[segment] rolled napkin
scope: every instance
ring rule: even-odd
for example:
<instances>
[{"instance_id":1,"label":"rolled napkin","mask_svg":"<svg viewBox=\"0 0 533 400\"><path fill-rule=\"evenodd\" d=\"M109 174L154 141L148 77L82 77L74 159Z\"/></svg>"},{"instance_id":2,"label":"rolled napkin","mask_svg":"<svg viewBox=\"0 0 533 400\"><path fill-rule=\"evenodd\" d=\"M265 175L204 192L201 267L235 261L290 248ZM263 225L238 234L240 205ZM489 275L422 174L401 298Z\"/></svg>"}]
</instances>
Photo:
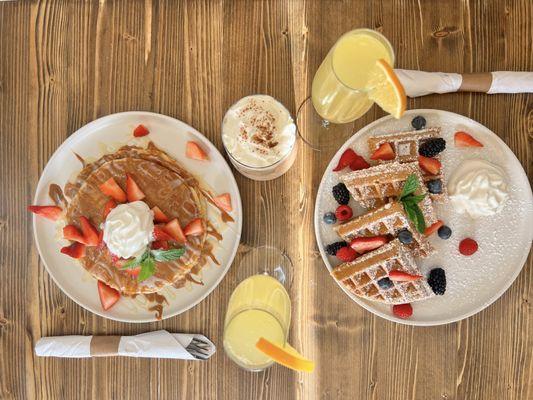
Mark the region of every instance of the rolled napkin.
<instances>
[{"instance_id":1,"label":"rolled napkin","mask_svg":"<svg viewBox=\"0 0 533 400\"><path fill-rule=\"evenodd\" d=\"M406 96L415 97L436 93L440 94L460 91L467 92L482 92L490 94L503 93L533 93L533 72L520 72L502 71L467 74L431 72L412 70L394 69L406 92Z\"/></svg>"},{"instance_id":2,"label":"rolled napkin","mask_svg":"<svg viewBox=\"0 0 533 400\"><path fill-rule=\"evenodd\" d=\"M35 346L36 355L43 356L75 358L110 356L121 356L151 358L164 358L194 360L206 360L215 353L216 347L208 338L199 334L192 334L170 333L164 329L132 336L66 336L46 337L39 339Z\"/></svg>"}]
</instances>

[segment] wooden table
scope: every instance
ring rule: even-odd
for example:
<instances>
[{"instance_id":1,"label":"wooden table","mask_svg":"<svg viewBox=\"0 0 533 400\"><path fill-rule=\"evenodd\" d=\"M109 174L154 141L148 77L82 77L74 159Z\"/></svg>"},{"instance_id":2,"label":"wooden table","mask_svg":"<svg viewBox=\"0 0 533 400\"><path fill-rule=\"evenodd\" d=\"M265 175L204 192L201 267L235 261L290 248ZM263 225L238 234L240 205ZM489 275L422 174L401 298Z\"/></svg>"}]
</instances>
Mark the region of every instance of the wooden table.
<instances>
[{"instance_id":1,"label":"wooden table","mask_svg":"<svg viewBox=\"0 0 533 400\"><path fill-rule=\"evenodd\" d=\"M293 113L307 95L316 68L339 35L355 27L371 27L386 34L397 53L397 66L414 69L466 72L533 69L532 30L533 4L528 0L488 1L234 1L98 1L21 1L0 3L0 141L1 156L0 227L0 399L162 398L167 399L315 399L532 399L532 258L509 290L492 306L465 321L440 327L414 328L388 322L355 305L328 275L316 248L312 219L316 188L333 151L318 153L302 146L294 167L280 179L265 183L252 182L236 173L244 205L243 246L271 243L285 249L295 262L295 279L291 291L294 317L290 337L295 346L318 363L316 372L308 376L276 366L262 373L248 373L237 368L222 352L221 337L225 306L237 279L233 267L215 291L202 303L186 313L158 323L134 325L109 321L83 310L59 290L41 264L33 241L31 219L24 207L31 202L40 172L55 149L75 130L98 117L125 110L148 110L169 115L191 124L222 149L219 130L224 111L236 100L251 93L269 93L283 102ZM219 352L207 363L162 360L110 359L65 360L36 358L33 353L34 342L42 336L72 334L133 334L159 328L206 333L219 347ZM454 94L410 99L407 108L435 108L456 112L477 120L498 134L516 154L531 178L533 171L533 95ZM353 126L355 130L384 115L376 106Z\"/></svg>"}]
</instances>

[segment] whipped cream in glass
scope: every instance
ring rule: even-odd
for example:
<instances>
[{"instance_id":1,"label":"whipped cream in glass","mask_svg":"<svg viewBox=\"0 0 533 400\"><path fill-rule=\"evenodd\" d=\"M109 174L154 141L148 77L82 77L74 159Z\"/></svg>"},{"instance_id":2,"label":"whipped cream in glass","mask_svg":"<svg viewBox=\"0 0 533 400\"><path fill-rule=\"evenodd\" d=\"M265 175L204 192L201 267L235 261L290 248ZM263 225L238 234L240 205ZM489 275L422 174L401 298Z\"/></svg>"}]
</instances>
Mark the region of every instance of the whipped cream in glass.
<instances>
[{"instance_id":1,"label":"whipped cream in glass","mask_svg":"<svg viewBox=\"0 0 533 400\"><path fill-rule=\"evenodd\" d=\"M230 107L223 120L222 127L222 137L223 143L233 165L244 175L252 179L263 180L273 179L283 174L291 167L296 155L296 126L289 112L280 102L268 95L252 95L243 98Z\"/></svg>"},{"instance_id":2,"label":"whipped cream in glass","mask_svg":"<svg viewBox=\"0 0 533 400\"><path fill-rule=\"evenodd\" d=\"M104 224L104 232L103 239L111 253L125 259L142 255L145 251L147 247L153 239L153 231L154 227L153 218L153 211L149 208L147 204L141 201L130 202L132 203L121 204L112 209L108 215Z\"/></svg>"},{"instance_id":3,"label":"whipped cream in glass","mask_svg":"<svg viewBox=\"0 0 533 400\"><path fill-rule=\"evenodd\" d=\"M501 168L482 159L471 159L462 162L454 172L448 183L448 190L452 203L459 213L467 213L473 218L492 215L500 211L508 197L508 190L505 173Z\"/></svg>"}]
</instances>

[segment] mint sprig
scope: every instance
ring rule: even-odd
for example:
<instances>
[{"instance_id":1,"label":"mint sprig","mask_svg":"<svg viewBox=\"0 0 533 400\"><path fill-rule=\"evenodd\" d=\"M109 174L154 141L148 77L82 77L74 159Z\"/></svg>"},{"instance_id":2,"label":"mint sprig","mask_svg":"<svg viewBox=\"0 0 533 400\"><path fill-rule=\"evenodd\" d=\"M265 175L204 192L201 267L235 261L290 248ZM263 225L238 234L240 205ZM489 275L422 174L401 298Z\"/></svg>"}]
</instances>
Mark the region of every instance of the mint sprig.
<instances>
[{"instance_id":1,"label":"mint sprig","mask_svg":"<svg viewBox=\"0 0 533 400\"><path fill-rule=\"evenodd\" d=\"M138 282L142 282L152 276L155 272L155 262L166 262L175 260L181 257L185 252L184 247L179 249L161 250L148 250L136 258L125 263L122 269L126 270L135 268L140 265L141 269L137 278Z\"/></svg>"},{"instance_id":2,"label":"mint sprig","mask_svg":"<svg viewBox=\"0 0 533 400\"><path fill-rule=\"evenodd\" d=\"M427 195L416 195L414 194L419 187L419 180L415 174L411 174L406 180L402 189L399 199L403 206L408 217L413 223L418 232L424 233L426 226L423 213L418 205L425 197Z\"/></svg>"}]
</instances>

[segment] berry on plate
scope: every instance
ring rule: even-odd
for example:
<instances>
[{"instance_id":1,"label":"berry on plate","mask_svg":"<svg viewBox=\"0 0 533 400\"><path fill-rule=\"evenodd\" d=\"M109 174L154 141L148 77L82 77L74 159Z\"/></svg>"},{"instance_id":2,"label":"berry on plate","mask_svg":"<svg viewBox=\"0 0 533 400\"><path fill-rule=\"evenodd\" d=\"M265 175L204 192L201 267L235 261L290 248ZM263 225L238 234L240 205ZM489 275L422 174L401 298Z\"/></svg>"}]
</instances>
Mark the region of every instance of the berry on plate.
<instances>
[{"instance_id":1,"label":"berry on plate","mask_svg":"<svg viewBox=\"0 0 533 400\"><path fill-rule=\"evenodd\" d=\"M394 281L406 282L419 280L423 276L419 275L413 275L403 271L397 270L393 270L389 272L389 278Z\"/></svg>"},{"instance_id":2,"label":"berry on plate","mask_svg":"<svg viewBox=\"0 0 533 400\"><path fill-rule=\"evenodd\" d=\"M349 166L352 171L355 171L369 168L370 166L370 164L361 156L357 155L357 158L352 162L351 162Z\"/></svg>"},{"instance_id":3,"label":"berry on plate","mask_svg":"<svg viewBox=\"0 0 533 400\"><path fill-rule=\"evenodd\" d=\"M152 242L151 247L151 248L155 250L159 249L164 250L168 250L169 248L169 246L168 241L164 240L160 240Z\"/></svg>"},{"instance_id":4,"label":"berry on plate","mask_svg":"<svg viewBox=\"0 0 533 400\"><path fill-rule=\"evenodd\" d=\"M357 253L362 254L369 251L376 249L389 242L387 236L381 235L383 236L367 237L362 237L354 238L350 243L350 247L354 249Z\"/></svg>"},{"instance_id":5,"label":"berry on plate","mask_svg":"<svg viewBox=\"0 0 533 400\"><path fill-rule=\"evenodd\" d=\"M169 221L169 219L164 213L158 206L154 206L152 209L152 210L154 214L154 221L160 223L165 223Z\"/></svg>"},{"instance_id":6,"label":"berry on plate","mask_svg":"<svg viewBox=\"0 0 533 400\"><path fill-rule=\"evenodd\" d=\"M444 225L438 229L438 236L442 239L446 240L450 238L452 234L452 231L448 226Z\"/></svg>"},{"instance_id":7,"label":"berry on plate","mask_svg":"<svg viewBox=\"0 0 533 400\"><path fill-rule=\"evenodd\" d=\"M98 283L98 292L103 309L106 310L110 309L120 298L120 293L115 289L107 285L103 282L99 280Z\"/></svg>"},{"instance_id":8,"label":"berry on plate","mask_svg":"<svg viewBox=\"0 0 533 400\"><path fill-rule=\"evenodd\" d=\"M127 198L128 202L132 202L141 200L146 197L145 195L131 176L128 173L126 181L126 188Z\"/></svg>"},{"instance_id":9,"label":"berry on plate","mask_svg":"<svg viewBox=\"0 0 533 400\"><path fill-rule=\"evenodd\" d=\"M109 199L106 203L104 207L103 217L104 219L104 221L112 209L114 209L117 205L117 204L114 199Z\"/></svg>"},{"instance_id":10,"label":"berry on plate","mask_svg":"<svg viewBox=\"0 0 533 400\"><path fill-rule=\"evenodd\" d=\"M323 217L323 221L327 224L335 224L337 220L335 214L336 213L330 212L326 212Z\"/></svg>"},{"instance_id":11,"label":"berry on plate","mask_svg":"<svg viewBox=\"0 0 533 400\"><path fill-rule=\"evenodd\" d=\"M208 156L205 151L201 148L199 144L193 141L188 141L186 145L186 156L189 158L202 161L207 160L208 160Z\"/></svg>"},{"instance_id":12,"label":"berry on plate","mask_svg":"<svg viewBox=\"0 0 533 400\"><path fill-rule=\"evenodd\" d=\"M332 190L332 194L336 201L340 204L346 205L349 202L350 196L349 192L344 183L339 183L333 187Z\"/></svg>"},{"instance_id":13,"label":"berry on plate","mask_svg":"<svg viewBox=\"0 0 533 400\"><path fill-rule=\"evenodd\" d=\"M403 229L398 232L398 238L401 243L406 245L411 244L413 240L413 236L411 232L407 229Z\"/></svg>"},{"instance_id":14,"label":"berry on plate","mask_svg":"<svg viewBox=\"0 0 533 400\"><path fill-rule=\"evenodd\" d=\"M174 240L172 236L168 233L166 231L166 225L155 225L154 228L153 233L153 237L155 241L169 241Z\"/></svg>"},{"instance_id":15,"label":"berry on plate","mask_svg":"<svg viewBox=\"0 0 533 400\"><path fill-rule=\"evenodd\" d=\"M84 244L85 240L82 233L80 232L76 226L72 225L66 225L63 229L63 237L64 239L73 241Z\"/></svg>"},{"instance_id":16,"label":"berry on plate","mask_svg":"<svg viewBox=\"0 0 533 400\"><path fill-rule=\"evenodd\" d=\"M393 148L391 144L389 143L382 143L374 152L371 156L370 158L373 160L393 160L395 157L395 153Z\"/></svg>"},{"instance_id":17,"label":"berry on plate","mask_svg":"<svg viewBox=\"0 0 533 400\"><path fill-rule=\"evenodd\" d=\"M387 277L383 277L385 278L382 278L377 282L380 287L381 288L386 290L394 286L393 282Z\"/></svg>"},{"instance_id":18,"label":"berry on plate","mask_svg":"<svg viewBox=\"0 0 533 400\"><path fill-rule=\"evenodd\" d=\"M435 175L439 174L442 165L441 165L440 161L434 158L425 157L420 155L418 157L419 165L423 170L433 175Z\"/></svg>"},{"instance_id":19,"label":"berry on plate","mask_svg":"<svg viewBox=\"0 0 533 400\"><path fill-rule=\"evenodd\" d=\"M465 132L461 131L459 131L455 133L454 137L454 141L455 147L483 147L483 144L475 139L469 134Z\"/></svg>"},{"instance_id":20,"label":"berry on plate","mask_svg":"<svg viewBox=\"0 0 533 400\"><path fill-rule=\"evenodd\" d=\"M335 256L337 252L340 248L348 246L346 245L348 244L344 241L338 241L340 242L335 242L326 246L325 249L325 250L329 255L334 256Z\"/></svg>"},{"instance_id":21,"label":"berry on plate","mask_svg":"<svg viewBox=\"0 0 533 400\"><path fill-rule=\"evenodd\" d=\"M169 234L175 241L182 244L186 242L186 237L180 225L178 220L176 218L165 224L163 229L165 233Z\"/></svg>"},{"instance_id":22,"label":"berry on plate","mask_svg":"<svg viewBox=\"0 0 533 400\"><path fill-rule=\"evenodd\" d=\"M446 290L446 278L445 271L441 268L435 268L431 270L427 281L433 291L437 295L443 295Z\"/></svg>"},{"instance_id":23,"label":"berry on plate","mask_svg":"<svg viewBox=\"0 0 533 400\"><path fill-rule=\"evenodd\" d=\"M127 198L126 193L122 190L112 176L106 181L102 184L99 187L102 193L111 197L117 201L117 202L122 203L126 202Z\"/></svg>"},{"instance_id":24,"label":"berry on plate","mask_svg":"<svg viewBox=\"0 0 533 400\"><path fill-rule=\"evenodd\" d=\"M60 252L73 258L78 259L79 259L85 256L85 245L81 243L75 242L68 246L66 246L61 248Z\"/></svg>"},{"instance_id":25,"label":"berry on plate","mask_svg":"<svg viewBox=\"0 0 533 400\"><path fill-rule=\"evenodd\" d=\"M459 246L459 250L462 255L468 256L472 255L477 252L478 248L478 245L476 241L470 238L465 238L460 242Z\"/></svg>"},{"instance_id":26,"label":"berry on plate","mask_svg":"<svg viewBox=\"0 0 533 400\"><path fill-rule=\"evenodd\" d=\"M438 220L430 226L425 229L424 234L425 236L429 236L439 230L439 228L443 226L443 222L442 220Z\"/></svg>"},{"instance_id":27,"label":"berry on plate","mask_svg":"<svg viewBox=\"0 0 533 400\"><path fill-rule=\"evenodd\" d=\"M31 205L27 207L28 211L53 221L57 221L60 217L62 213L62 209L60 207L56 206L43 206Z\"/></svg>"},{"instance_id":28,"label":"berry on plate","mask_svg":"<svg viewBox=\"0 0 533 400\"><path fill-rule=\"evenodd\" d=\"M427 186L429 193L434 194L438 194L442 193L442 181L439 179L434 179L436 180L431 180L427 182Z\"/></svg>"},{"instance_id":29,"label":"berry on plate","mask_svg":"<svg viewBox=\"0 0 533 400\"><path fill-rule=\"evenodd\" d=\"M424 141L419 147L419 155L427 157L434 157L443 151L446 147L446 141L442 138L434 138Z\"/></svg>"},{"instance_id":30,"label":"berry on plate","mask_svg":"<svg viewBox=\"0 0 533 400\"><path fill-rule=\"evenodd\" d=\"M349 219L353 216L353 212L351 208L347 205L339 205L339 207L337 208L335 213L337 220L342 221L348 220Z\"/></svg>"},{"instance_id":31,"label":"berry on plate","mask_svg":"<svg viewBox=\"0 0 533 400\"><path fill-rule=\"evenodd\" d=\"M426 124L426 119L422 116L417 116L412 119L411 124L414 129L419 130L425 128Z\"/></svg>"},{"instance_id":32,"label":"berry on plate","mask_svg":"<svg viewBox=\"0 0 533 400\"><path fill-rule=\"evenodd\" d=\"M100 241L100 236L97 230L86 217L80 216L81 231L83 235L85 241L84 243L88 246L95 246L99 245Z\"/></svg>"},{"instance_id":33,"label":"berry on plate","mask_svg":"<svg viewBox=\"0 0 533 400\"><path fill-rule=\"evenodd\" d=\"M150 133L149 131L144 125L140 124L134 129L133 133L134 137L142 137L147 135Z\"/></svg>"},{"instance_id":34,"label":"berry on plate","mask_svg":"<svg viewBox=\"0 0 533 400\"><path fill-rule=\"evenodd\" d=\"M221 209L227 212L231 212L233 209L231 201L231 197L229 193L225 193L220 195L213 198L214 203Z\"/></svg>"},{"instance_id":35,"label":"berry on plate","mask_svg":"<svg viewBox=\"0 0 533 400\"><path fill-rule=\"evenodd\" d=\"M187 236L195 236L203 234L205 231L203 222L201 218L196 218L187 224L183 230L183 233Z\"/></svg>"},{"instance_id":36,"label":"berry on plate","mask_svg":"<svg viewBox=\"0 0 533 400\"><path fill-rule=\"evenodd\" d=\"M339 249L336 254L336 257L340 260L344 262L350 262L356 259L357 255L356 251L351 248L352 247L346 246Z\"/></svg>"},{"instance_id":37,"label":"berry on plate","mask_svg":"<svg viewBox=\"0 0 533 400\"><path fill-rule=\"evenodd\" d=\"M412 315L413 311L411 304L407 303L403 304L398 304L393 306L393 314L398 317L403 319L407 319L408 318Z\"/></svg>"},{"instance_id":38,"label":"berry on plate","mask_svg":"<svg viewBox=\"0 0 533 400\"><path fill-rule=\"evenodd\" d=\"M333 171L337 172L349 166L360 158L361 158L353 149L349 148L342 153L342 154L337 165L333 170Z\"/></svg>"}]
</instances>

